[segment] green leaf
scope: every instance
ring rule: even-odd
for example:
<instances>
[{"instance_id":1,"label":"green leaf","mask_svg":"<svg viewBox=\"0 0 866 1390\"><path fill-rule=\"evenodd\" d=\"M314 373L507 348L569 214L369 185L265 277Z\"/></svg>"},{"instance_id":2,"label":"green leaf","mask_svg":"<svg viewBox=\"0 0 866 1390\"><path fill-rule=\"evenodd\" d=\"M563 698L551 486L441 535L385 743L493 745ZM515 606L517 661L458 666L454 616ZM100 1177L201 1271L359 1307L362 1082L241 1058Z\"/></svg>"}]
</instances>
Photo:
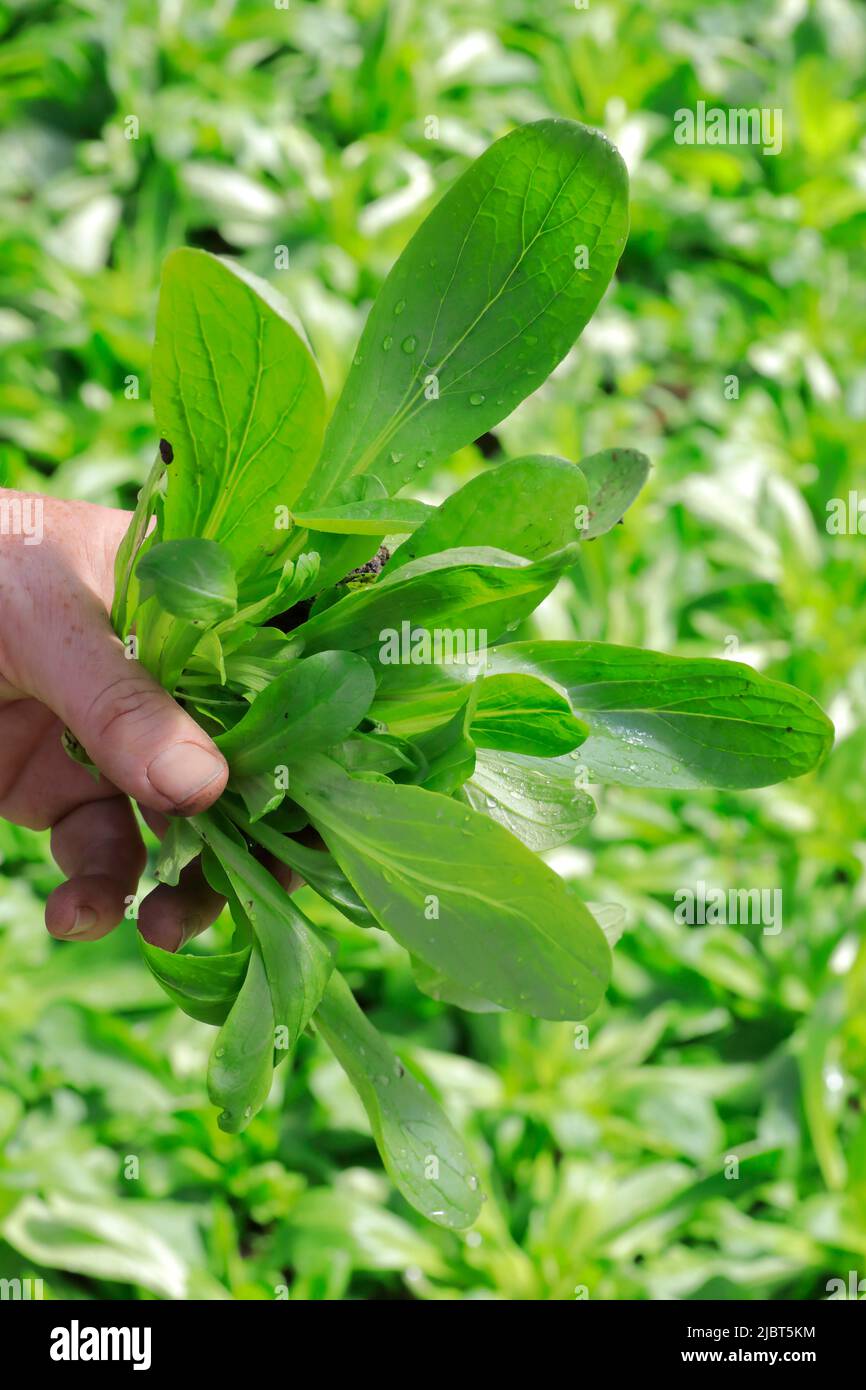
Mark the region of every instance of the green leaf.
<instances>
[{"instance_id":1,"label":"green leaf","mask_svg":"<svg viewBox=\"0 0 866 1390\"><path fill-rule=\"evenodd\" d=\"M463 797L475 810L497 821L537 854L570 843L595 815L595 806L591 797L576 784L577 765L572 759L536 757L479 749L473 774L463 787Z\"/></svg>"},{"instance_id":2,"label":"green leaf","mask_svg":"<svg viewBox=\"0 0 866 1390\"><path fill-rule=\"evenodd\" d=\"M232 787L241 798L252 821L256 821L274 812L281 804L286 794L286 790L277 784L273 769L263 772L246 776L233 776Z\"/></svg>"},{"instance_id":3,"label":"green leaf","mask_svg":"<svg viewBox=\"0 0 866 1390\"><path fill-rule=\"evenodd\" d=\"M431 730L417 735L413 742L423 755L427 765L419 783L429 790L448 795L453 794L473 773L476 763L476 747L469 733L472 711L475 706L474 694L481 686L480 681L452 717Z\"/></svg>"},{"instance_id":4,"label":"green leaf","mask_svg":"<svg viewBox=\"0 0 866 1390\"><path fill-rule=\"evenodd\" d=\"M211 1053L208 1070L208 1092L211 1102L222 1110L217 1120L220 1128L231 1133L241 1132L267 1099L273 1078L275 1037L275 1017L271 991L260 947L256 945L251 952L243 984L219 1033Z\"/></svg>"},{"instance_id":5,"label":"green leaf","mask_svg":"<svg viewBox=\"0 0 866 1390\"><path fill-rule=\"evenodd\" d=\"M330 853L306 846L267 825L237 816L235 820L242 830L278 860L299 873L315 892L350 920L365 928L376 926L376 920L359 897Z\"/></svg>"},{"instance_id":6,"label":"green leaf","mask_svg":"<svg viewBox=\"0 0 866 1390\"><path fill-rule=\"evenodd\" d=\"M746 788L764 786L806 773L823 759L832 744L833 727L810 696L758 673L743 664L717 659L686 659L633 648L604 644L549 641L508 644L489 654L489 672L519 671L543 676L567 692L574 711L588 724L590 733L579 754L590 781L633 786Z\"/></svg>"},{"instance_id":7,"label":"green leaf","mask_svg":"<svg viewBox=\"0 0 866 1390\"><path fill-rule=\"evenodd\" d=\"M314 1022L348 1076L364 1104L383 1163L394 1184L409 1203L429 1220L453 1229L464 1229L477 1220L482 1200L478 1178L466 1156L464 1143L421 1083L407 1069L362 1012L343 978L335 973L330 980Z\"/></svg>"},{"instance_id":8,"label":"green leaf","mask_svg":"<svg viewBox=\"0 0 866 1390\"><path fill-rule=\"evenodd\" d=\"M167 465L160 452L138 494L135 510L117 552L114 569L115 590L111 613L111 619L114 630L124 641L128 634L129 615L137 605L137 586L134 576L135 561L145 540L165 474Z\"/></svg>"},{"instance_id":9,"label":"green leaf","mask_svg":"<svg viewBox=\"0 0 866 1390\"><path fill-rule=\"evenodd\" d=\"M582 537L577 508L587 504L587 485L583 473L576 465L555 457L531 455L488 468L446 499L413 535L398 548L386 570L388 577L408 561L457 547L491 546L530 560L540 559Z\"/></svg>"},{"instance_id":10,"label":"green leaf","mask_svg":"<svg viewBox=\"0 0 866 1390\"><path fill-rule=\"evenodd\" d=\"M319 455L324 419L324 392L317 367L299 329L276 292L238 266L198 250L181 249L171 254L163 265L153 362L153 403L158 429L174 448L164 511L163 539L203 537L223 544L242 579L260 569L285 541L285 531L275 529L276 508L293 506Z\"/></svg>"},{"instance_id":11,"label":"green leaf","mask_svg":"<svg viewBox=\"0 0 866 1390\"><path fill-rule=\"evenodd\" d=\"M294 513L295 523L313 531L337 534L378 536L393 535L414 531L430 514L433 509L424 503L408 499L391 499L387 498L349 503L342 506L320 507L312 511Z\"/></svg>"},{"instance_id":12,"label":"green leaf","mask_svg":"<svg viewBox=\"0 0 866 1390\"><path fill-rule=\"evenodd\" d=\"M320 754L298 771L294 793L352 884L383 927L411 952L435 966L466 989L511 1009L545 1018L579 1019L596 1008L608 979L611 953L590 912L568 893L560 879L501 827L450 799L416 786L358 783Z\"/></svg>"},{"instance_id":13,"label":"green leaf","mask_svg":"<svg viewBox=\"0 0 866 1390\"><path fill-rule=\"evenodd\" d=\"M271 996L273 1022L286 1030L285 1051L291 1052L318 1004L333 965L332 950L269 873L235 838L235 834L215 811L194 817L206 843L217 856L251 925L262 954Z\"/></svg>"},{"instance_id":14,"label":"green leaf","mask_svg":"<svg viewBox=\"0 0 866 1390\"><path fill-rule=\"evenodd\" d=\"M249 710L231 730L217 737L215 742L228 761L234 777L245 777L269 771L346 739L364 716L375 694L375 679L369 665L362 657L351 651L320 651L315 655L293 663L257 696Z\"/></svg>"},{"instance_id":15,"label":"green leaf","mask_svg":"<svg viewBox=\"0 0 866 1390\"><path fill-rule=\"evenodd\" d=\"M573 715L568 699L546 682L526 675L491 675L482 681L470 728L473 740L480 748L501 749L543 758L568 753L582 743L587 733L587 726Z\"/></svg>"},{"instance_id":16,"label":"green leaf","mask_svg":"<svg viewBox=\"0 0 866 1390\"><path fill-rule=\"evenodd\" d=\"M439 666L422 664L414 665L388 663L383 665L375 699L368 714L369 718L388 728L393 736L413 739L452 718L467 696L467 692L481 683L489 653L483 652L483 661L461 662L456 660Z\"/></svg>"},{"instance_id":17,"label":"green leaf","mask_svg":"<svg viewBox=\"0 0 866 1390\"><path fill-rule=\"evenodd\" d=\"M155 594L161 607L168 613L194 623L214 624L234 613L237 605L237 585L231 560L221 546L212 541L191 538L163 542L154 546L139 562L136 569L140 602Z\"/></svg>"},{"instance_id":18,"label":"green leaf","mask_svg":"<svg viewBox=\"0 0 866 1390\"><path fill-rule=\"evenodd\" d=\"M328 430L321 463L306 494L322 499L348 475L373 470L393 493L422 465L432 465L491 429L543 383L571 347L596 308L614 272L627 235L627 174L620 156L601 134L569 120L546 119L521 127L492 145L453 186L418 230L389 275L370 314L348 378Z\"/></svg>"},{"instance_id":19,"label":"green leaf","mask_svg":"<svg viewBox=\"0 0 866 1390\"><path fill-rule=\"evenodd\" d=\"M471 1013L499 1013L504 1012L501 1006L472 993L456 984L440 970L413 956L412 961L413 980L420 991L438 1002L449 1004Z\"/></svg>"},{"instance_id":20,"label":"green leaf","mask_svg":"<svg viewBox=\"0 0 866 1390\"><path fill-rule=\"evenodd\" d=\"M288 610L296 603L314 591L318 580L320 558L317 552L308 552L300 555L294 564L288 559L279 573L274 572L250 586L249 601L231 617L220 624L219 637L224 644L229 643L233 651L246 640L242 634L250 635L250 624L263 624L273 617ZM283 634L272 629L273 634L287 640ZM265 592L260 594L258 590L265 584ZM259 631L256 636L264 635Z\"/></svg>"},{"instance_id":21,"label":"green leaf","mask_svg":"<svg viewBox=\"0 0 866 1390\"><path fill-rule=\"evenodd\" d=\"M64 728L61 734L61 746L68 757L86 770L95 782L99 783L102 776L100 769L96 767L85 748L68 728Z\"/></svg>"},{"instance_id":22,"label":"green leaf","mask_svg":"<svg viewBox=\"0 0 866 1390\"><path fill-rule=\"evenodd\" d=\"M588 490L588 524L583 532L583 539L592 539L609 531L619 522L646 482L650 469L650 461L643 453L630 449L616 448L602 451L582 460L579 466L586 479Z\"/></svg>"},{"instance_id":23,"label":"green leaf","mask_svg":"<svg viewBox=\"0 0 866 1390\"><path fill-rule=\"evenodd\" d=\"M197 672L205 670L208 674L214 676L221 685L225 685L227 680L224 652L221 640L214 629L208 629L203 632L195 647L193 655Z\"/></svg>"},{"instance_id":24,"label":"green leaf","mask_svg":"<svg viewBox=\"0 0 866 1390\"><path fill-rule=\"evenodd\" d=\"M65 1270L91 1279L111 1281L141 1287L166 1300L183 1300L188 1297L189 1266L154 1228L147 1202L136 1201L115 1202L101 1194L97 1201L89 1191L85 1197L69 1196L57 1190L44 1199L34 1194L25 1196L8 1215L0 1229L5 1240L26 1260L47 1268Z\"/></svg>"},{"instance_id":25,"label":"green leaf","mask_svg":"<svg viewBox=\"0 0 866 1390\"><path fill-rule=\"evenodd\" d=\"M246 697L249 692L260 693L276 678L284 673L289 663L296 659L300 650L299 645L291 642L286 635L275 628L265 627L256 630L249 636L225 658L226 678L230 685L243 690Z\"/></svg>"},{"instance_id":26,"label":"green leaf","mask_svg":"<svg viewBox=\"0 0 866 1390\"><path fill-rule=\"evenodd\" d=\"M370 586L351 593L295 630L293 636L304 643L305 651L319 651L329 646L361 651L377 645L381 664L426 664L435 659L435 652L480 654L488 641L529 615L552 590L564 570L576 560L580 547L573 545L533 563L491 548L448 551L419 559Z\"/></svg>"},{"instance_id":27,"label":"green leaf","mask_svg":"<svg viewBox=\"0 0 866 1390\"><path fill-rule=\"evenodd\" d=\"M250 955L250 949L231 953L204 956L172 953L151 944L139 937L140 948L151 973L172 1001L191 1017L207 1024L223 1024L243 984Z\"/></svg>"},{"instance_id":28,"label":"green leaf","mask_svg":"<svg viewBox=\"0 0 866 1390\"><path fill-rule=\"evenodd\" d=\"M398 771L414 773L423 765L424 759L417 751L413 743L386 733L356 733L351 739L329 750L329 756L351 772L366 771L376 771L388 774Z\"/></svg>"},{"instance_id":29,"label":"green leaf","mask_svg":"<svg viewBox=\"0 0 866 1390\"><path fill-rule=\"evenodd\" d=\"M317 605L323 593L342 581L351 572L368 562L376 552L385 534L384 530L370 535L347 535L329 534L319 531L310 537L321 557ZM327 498L327 506L334 507L389 501L388 492L381 480L372 473L348 477ZM324 495L313 492L309 496L306 506L318 513L324 504ZM301 536L309 534L302 531Z\"/></svg>"},{"instance_id":30,"label":"green leaf","mask_svg":"<svg viewBox=\"0 0 866 1390\"><path fill-rule=\"evenodd\" d=\"M162 840L154 874L159 881L170 886L177 886L181 871L201 853L202 843L195 829L187 819L180 817L170 818L167 830Z\"/></svg>"}]
</instances>

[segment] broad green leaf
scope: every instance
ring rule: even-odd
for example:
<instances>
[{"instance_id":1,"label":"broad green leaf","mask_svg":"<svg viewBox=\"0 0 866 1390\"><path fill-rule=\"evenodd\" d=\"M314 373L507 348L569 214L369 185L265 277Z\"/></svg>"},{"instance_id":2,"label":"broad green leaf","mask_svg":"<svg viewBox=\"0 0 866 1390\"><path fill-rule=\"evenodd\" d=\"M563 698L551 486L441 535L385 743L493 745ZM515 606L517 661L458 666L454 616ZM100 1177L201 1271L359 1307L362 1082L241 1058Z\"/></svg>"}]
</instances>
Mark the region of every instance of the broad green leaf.
<instances>
[{"instance_id":1,"label":"broad green leaf","mask_svg":"<svg viewBox=\"0 0 866 1390\"><path fill-rule=\"evenodd\" d=\"M177 886L181 871L201 853L202 846L200 837L187 819L180 817L170 818L166 832L162 840L155 868L154 875L160 882L172 886Z\"/></svg>"},{"instance_id":2,"label":"broad green leaf","mask_svg":"<svg viewBox=\"0 0 866 1390\"><path fill-rule=\"evenodd\" d=\"M380 732L374 734L356 733L352 738L329 750L329 756L351 772L368 771L377 771L388 774L400 771L415 773L423 764L423 759L412 742Z\"/></svg>"},{"instance_id":3,"label":"broad green leaf","mask_svg":"<svg viewBox=\"0 0 866 1390\"><path fill-rule=\"evenodd\" d=\"M552 1019L579 1019L596 1008L608 979L611 958L607 944L590 913L567 892L561 880L501 827L453 800L412 785L360 784L323 756L315 756L299 770L293 794L304 807L338 863L379 922L408 950L436 967L472 993L524 1013Z\"/></svg>"},{"instance_id":4,"label":"broad green leaf","mask_svg":"<svg viewBox=\"0 0 866 1390\"><path fill-rule=\"evenodd\" d=\"M320 451L324 418L324 392L317 367L297 325L276 292L238 266L198 250L182 249L171 254L163 264L151 382L157 428L173 447L164 512L163 539L202 537L220 542L230 555L240 579L261 570L285 541L286 532L275 528L278 507L292 507L310 474Z\"/></svg>"},{"instance_id":5,"label":"broad green leaf","mask_svg":"<svg viewBox=\"0 0 866 1390\"><path fill-rule=\"evenodd\" d=\"M230 765L233 776L242 777L268 772L343 740L353 731L368 709L375 693L375 678L367 662L353 651L320 651L315 655L292 663L256 697L249 710L232 729L214 740Z\"/></svg>"},{"instance_id":6,"label":"broad green leaf","mask_svg":"<svg viewBox=\"0 0 866 1390\"><path fill-rule=\"evenodd\" d=\"M314 1022L348 1076L363 1102L385 1169L404 1198L424 1216L442 1226L461 1230L471 1225L480 1213L482 1198L479 1181L465 1153L465 1145L425 1088L407 1069L362 1012L343 978L335 973L330 980Z\"/></svg>"},{"instance_id":7,"label":"broad green leaf","mask_svg":"<svg viewBox=\"0 0 866 1390\"><path fill-rule=\"evenodd\" d=\"M367 716L388 729L395 736L415 740L421 734L436 728L453 717L466 698L468 686L471 690L485 670L489 652L485 652L483 662L461 662L457 660L440 665L387 663L382 666L376 696Z\"/></svg>"},{"instance_id":8,"label":"broad green leaf","mask_svg":"<svg viewBox=\"0 0 866 1390\"><path fill-rule=\"evenodd\" d=\"M386 571L389 576L408 561L458 547L492 546L533 561L584 537L578 525L583 515L576 509L587 504L587 483L579 467L559 458L535 455L512 460L486 469L445 500L427 520L396 551Z\"/></svg>"},{"instance_id":9,"label":"broad green leaf","mask_svg":"<svg viewBox=\"0 0 866 1390\"><path fill-rule=\"evenodd\" d=\"M642 453L633 449L616 448L603 451L581 460L579 467L586 479L588 490L588 523L583 532L583 539L592 539L609 531L619 522L646 482L650 468L649 459Z\"/></svg>"},{"instance_id":10,"label":"broad green leaf","mask_svg":"<svg viewBox=\"0 0 866 1390\"><path fill-rule=\"evenodd\" d=\"M251 924L263 958L271 997L274 1023L286 1029L285 1050L291 1051L316 1008L333 965L332 950L263 866L241 845L215 811L194 818L208 847L218 856L221 866L238 897L242 909Z\"/></svg>"},{"instance_id":11,"label":"broad green leaf","mask_svg":"<svg viewBox=\"0 0 866 1390\"><path fill-rule=\"evenodd\" d=\"M294 521L312 531L348 535L384 536L412 532L430 515L432 508L423 503L409 499L385 499L347 503L342 506L320 507L312 511L294 513Z\"/></svg>"},{"instance_id":12,"label":"broad green leaf","mask_svg":"<svg viewBox=\"0 0 866 1390\"><path fill-rule=\"evenodd\" d=\"M456 550L417 560L366 588L351 593L295 630L293 636L312 652L335 646L360 651L377 647L381 664L427 664L435 660L460 659L462 654L481 655L487 642L526 617L550 593L564 570L575 561L580 547L573 545L533 563L491 548Z\"/></svg>"},{"instance_id":13,"label":"broad green leaf","mask_svg":"<svg viewBox=\"0 0 866 1390\"><path fill-rule=\"evenodd\" d=\"M473 774L463 787L463 797L476 810L497 821L537 854L570 843L595 815L595 805L592 799L576 782L577 763L568 758L548 758L479 749Z\"/></svg>"},{"instance_id":14,"label":"broad green leaf","mask_svg":"<svg viewBox=\"0 0 866 1390\"><path fill-rule=\"evenodd\" d=\"M489 672L520 671L542 676L566 691L576 713L589 724L590 733L579 754L590 781L634 786L747 788L764 786L805 773L822 761L833 741L833 727L816 703L805 693L764 676L739 663L716 659L689 659L609 644L550 641L509 644L489 654Z\"/></svg>"},{"instance_id":15,"label":"broad green leaf","mask_svg":"<svg viewBox=\"0 0 866 1390\"><path fill-rule=\"evenodd\" d=\"M190 1017L209 1024L223 1024L243 984L250 955L250 950L208 956L170 953L139 938L140 949L151 972L166 994Z\"/></svg>"},{"instance_id":16,"label":"broad green leaf","mask_svg":"<svg viewBox=\"0 0 866 1390\"><path fill-rule=\"evenodd\" d=\"M243 984L218 1035L211 1053L208 1069L208 1094L213 1104L221 1109L218 1121L220 1128L231 1133L241 1132L267 1099L273 1078L275 1037L275 1017L268 977L260 948L257 944L251 952Z\"/></svg>"},{"instance_id":17,"label":"broad green leaf","mask_svg":"<svg viewBox=\"0 0 866 1390\"><path fill-rule=\"evenodd\" d=\"M451 1004L468 1012L477 1013L499 1013L504 1012L501 1006L491 1002L469 992L444 975L442 971L413 956L412 961L413 980L420 991L438 1002Z\"/></svg>"},{"instance_id":18,"label":"broad green leaf","mask_svg":"<svg viewBox=\"0 0 866 1390\"><path fill-rule=\"evenodd\" d=\"M481 683L470 726L471 737L481 749L500 749L542 758L552 757L570 752L584 741L588 727L573 715L568 698L544 681L518 673L487 676Z\"/></svg>"},{"instance_id":19,"label":"broad green leaf","mask_svg":"<svg viewBox=\"0 0 866 1390\"><path fill-rule=\"evenodd\" d=\"M417 736L413 741L424 757L426 764L423 776L416 781L429 790L448 795L453 794L474 772L476 761L476 747L469 733L472 713L475 707L475 693L482 687L479 681L454 715L438 726Z\"/></svg>"},{"instance_id":20,"label":"broad green leaf","mask_svg":"<svg viewBox=\"0 0 866 1390\"><path fill-rule=\"evenodd\" d=\"M315 892L353 922L363 927L376 926L376 920L362 901L330 853L306 846L269 826L237 816L236 821L248 836L253 839L278 860L299 873Z\"/></svg>"},{"instance_id":21,"label":"broad green leaf","mask_svg":"<svg viewBox=\"0 0 866 1390\"><path fill-rule=\"evenodd\" d=\"M373 470L392 493L422 466L432 465L491 429L543 383L569 350L597 306L615 270L627 233L627 175L621 157L601 134L569 120L547 119L523 126L492 145L454 185L420 227L390 273L369 316L347 381L329 426L320 465L306 494L322 500L348 475Z\"/></svg>"},{"instance_id":22,"label":"broad green leaf","mask_svg":"<svg viewBox=\"0 0 866 1390\"><path fill-rule=\"evenodd\" d=\"M194 623L215 624L234 613L237 605L237 585L231 560L225 550L213 541L190 538L163 542L154 546L137 564L136 574L141 602L155 594L161 607L168 613Z\"/></svg>"},{"instance_id":23,"label":"broad green leaf","mask_svg":"<svg viewBox=\"0 0 866 1390\"><path fill-rule=\"evenodd\" d=\"M289 663L298 657L300 649L298 644L291 642L287 636L276 628L266 627L257 630L225 658L226 679L233 687L241 689L247 697L251 693L258 694L269 686L274 679L283 674Z\"/></svg>"}]
</instances>

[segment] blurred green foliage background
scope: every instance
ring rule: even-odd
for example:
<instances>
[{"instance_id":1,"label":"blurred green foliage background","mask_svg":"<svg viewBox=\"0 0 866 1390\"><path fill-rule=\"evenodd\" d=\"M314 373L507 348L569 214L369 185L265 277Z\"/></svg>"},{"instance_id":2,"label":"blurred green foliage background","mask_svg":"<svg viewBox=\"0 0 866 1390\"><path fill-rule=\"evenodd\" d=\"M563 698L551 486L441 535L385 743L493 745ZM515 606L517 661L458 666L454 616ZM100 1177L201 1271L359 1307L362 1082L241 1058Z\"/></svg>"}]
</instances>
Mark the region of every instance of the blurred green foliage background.
<instances>
[{"instance_id":1,"label":"blurred green foliage background","mask_svg":"<svg viewBox=\"0 0 866 1390\"><path fill-rule=\"evenodd\" d=\"M422 216L468 161L514 124L556 112L605 129L632 170L633 228L617 281L578 346L537 396L433 483L432 498L503 453L554 452L573 459L617 443L645 449L655 464L648 489L620 528L587 548L579 572L542 607L540 630L704 655L735 655L814 694L837 723L838 747L816 775L753 794L602 791L593 829L552 859L590 901L622 903L629 914L608 1002L590 1023L588 1048L570 1026L458 1013L417 993L403 952L384 935L338 925L342 958L369 1013L438 1093L479 1157L489 1198L476 1230L463 1237L427 1227L400 1201L381 1171L362 1111L336 1065L310 1037L245 1136L221 1134L203 1088L210 1031L171 1008L139 960L132 922L95 945L52 944L42 926L42 900L59 879L43 836L0 824L0 1277L42 1277L46 1297L401 1299L827 1298L829 1279L866 1276L866 877L865 537L827 534L827 501L862 485L866 410L866 9L854 0L593 0L582 10L569 0L206 0L8 0L0 5L0 278L0 484L129 506L155 451L147 378L160 260L182 243L236 255L279 287L305 321L333 396L376 288ZM781 108L784 149L676 145L673 113L704 98L709 105ZM675 924L673 894L696 883L784 890L784 930Z\"/></svg>"}]
</instances>

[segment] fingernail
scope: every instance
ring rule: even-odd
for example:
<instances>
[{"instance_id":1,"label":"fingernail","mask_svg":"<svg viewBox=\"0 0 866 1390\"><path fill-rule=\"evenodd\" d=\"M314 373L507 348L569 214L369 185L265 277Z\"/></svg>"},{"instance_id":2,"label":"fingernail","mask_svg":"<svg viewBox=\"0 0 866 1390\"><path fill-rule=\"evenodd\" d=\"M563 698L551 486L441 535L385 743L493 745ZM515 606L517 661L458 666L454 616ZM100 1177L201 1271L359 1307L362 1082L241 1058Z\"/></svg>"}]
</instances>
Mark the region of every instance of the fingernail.
<instances>
[{"instance_id":1,"label":"fingernail","mask_svg":"<svg viewBox=\"0 0 866 1390\"><path fill-rule=\"evenodd\" d=\"M154 758L147 770L147 777L155 791L166 798L176 808L180 808L191 801L223 774L225 765L218 755L196 744L183 742L166 749Z\"/></svg>"},{"instance_id":2,"label":"fingernail","mask_svg":"<svg viewBox=\"0 0 866 1390\"><path fill-rule=\"evenodd\" d=\"M97 920L97 914L90 907L78 907L72 926L65 934L68 939L80 936L94 926Z\"/></svg>"}]
</instances>

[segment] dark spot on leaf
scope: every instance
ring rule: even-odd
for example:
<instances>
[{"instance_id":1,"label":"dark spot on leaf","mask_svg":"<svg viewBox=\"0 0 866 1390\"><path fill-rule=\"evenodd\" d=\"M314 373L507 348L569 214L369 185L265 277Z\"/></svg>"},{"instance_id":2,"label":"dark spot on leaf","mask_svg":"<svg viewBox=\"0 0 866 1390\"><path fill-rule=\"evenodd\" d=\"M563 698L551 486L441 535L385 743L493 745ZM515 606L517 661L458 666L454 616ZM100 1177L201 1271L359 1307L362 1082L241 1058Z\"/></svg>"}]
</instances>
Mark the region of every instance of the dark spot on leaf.
<instances>
[{"instance_id":1,"label":"dark spot on leaf","mask_svg":"<svg viewBox=\"0 0 866 1390\"><path fill-rule=\"evenodd\" d=\"M159 450L162 461L167 465L172 463L174 458L173 449L170 443L166 439L161 438L159 444Z\"/></svg>"}]
</instances>

